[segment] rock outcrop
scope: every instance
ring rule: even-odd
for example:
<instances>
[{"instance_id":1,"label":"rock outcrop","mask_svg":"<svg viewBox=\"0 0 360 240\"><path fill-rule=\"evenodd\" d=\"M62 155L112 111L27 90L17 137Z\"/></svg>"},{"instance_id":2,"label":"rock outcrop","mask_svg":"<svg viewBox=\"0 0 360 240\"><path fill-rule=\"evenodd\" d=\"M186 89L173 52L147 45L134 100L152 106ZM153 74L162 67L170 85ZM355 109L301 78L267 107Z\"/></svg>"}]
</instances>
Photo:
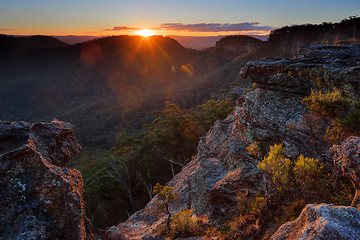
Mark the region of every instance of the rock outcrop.
<instances>
[{"instance_id":1,"label":"rock outcrop","mask_svg":"<svg viewBox=\"0 0 360 240\"><path fill-rule=\"evenodd\" d=\"M216 42L216 46L214 49L218 55L220 55L229 60L231 60L236 57L251 51L252 50L256 48L264 45L264 42L256 38L250 36L242 35L238 35L234 36L229 36L221 38L220 40Z\"/></svg>"},{"instance_id":2,"label":"rock outcrop","mask_svg":"<svg viewBox=\"0 0 360 240\"><path fill-rule=\"evenodd\" d=\"M276 201L275 188L264 173L257 168L260 158L249 154L247 148L251 143L260 142L267 146L283 142L286 149L286 155L290 157L296 157L302 154L308 157L316 158L329 167L332 163L332 158L329 150L331 146L323 140L327 126L323 119L309 113L307 109L301 102L302 98L310 93L312 88L324 90L329 90L335 87L341 89L345 94L354 99L360 99L360 61L360 46L319 46L309 48L302 51L298 58L290 60L282 60L266 59L261 61L249 62L241 72L242 78L251 78L256 84L256 89L246 94L235 109L225 120L217 121L205 137L201 138L196 156L168 183L180 197L171 207L172 213L176 213L185 208L192 208L197 215L206 214L210 221L214 223L223 222L231 217L235 210L240 198L246 198L255 199L258 194L265 197L267 202ZM140 239L153 236L153 230L162 223L165 216L158 212L155 196L144 209L134 214L125 222L108 229L106 234L109 240L116 239ZM258 233L260 238L274 231L275 224L264 223L260 219ZM252 239L258 239L253 234Z\"/></svg>"},{"instance_id":3,"label":"rock outcrop","mask_svg":"<svg viewBox=\"0 0 360 240\"><path fill-rule=\"evenodd\" d=\"M79 171L66 168L65 165L81 148L73 134L73 125L55 120L49 123L0 122L0 239L52 239L67 239L71 240L80 239L93 239L91 222L86 218L83 203L83 180Z\"/></svg>"},{"instance_id":4,"label":"rock outcrop","mask_svg":"<svg viewBox=\"0 0 360 240\"><path fill-rule=\"evenodd\" d=\"M328 205L330 204L320 204L318 205L313 204L305 206L306 207L295 221L289 222L281 226L271 238L271 240L340 240L338 239L347 240L355 240L359 239L360 233L360 212L355 208L351 207Z\"/></svg>"},{"instance_id":5,"label":"rock outcrop","mask_svg":"<svg viewBox=\"0 0 360 240\"><path fill-rule=\"evenodd\" d=\"M314 46L302 49L298 53L296 59L267 59L260 61L254 61L250 62L240 71L243 78L249 77L261 88L291 93L306 95L310 94L311 89L320 89L327 90L333 88L341 89L343 93L355 100L360 99L360 46L328 46Z\"/></svg>"},{"instance_id":6,"label":"rock outcrop","mask_svg":"<svg viewBox=\"0 0 360 240\"><path fill-rule=\"evenodd\" d=\"M331 151L332 155L335 165L339 166L342 171L344 175L348 176L350 180L353 184L356 192L353 200L351 206L355 207L360 210L360 138L353 136L348 138L340 145L336 145L332 147Z\"/></svg>"}]
</instances>

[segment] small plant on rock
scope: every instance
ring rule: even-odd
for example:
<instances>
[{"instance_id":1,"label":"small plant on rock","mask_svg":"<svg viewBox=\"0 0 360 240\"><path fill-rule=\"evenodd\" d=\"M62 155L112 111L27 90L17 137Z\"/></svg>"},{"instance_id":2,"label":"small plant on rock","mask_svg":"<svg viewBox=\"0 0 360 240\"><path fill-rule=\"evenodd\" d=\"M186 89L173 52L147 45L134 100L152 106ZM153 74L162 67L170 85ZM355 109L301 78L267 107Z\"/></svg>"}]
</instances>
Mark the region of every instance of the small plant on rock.
<instances>
[{"instance_id":1,"label":"small plant on rock","mask_svg":"<svg viewBox=\"0 0 360 240\"><path fill-rule=\"evenodd\" d=\"M247 146L247 148L246 148L249 154L254 156L261 160L265 155L265 144L263 142L255 141Z\"/></svg>"},{"instance_id":2,"label":"small plant on rock","mask_svg":"<svg viewBox=\"0 0 360 240\"><path fill-rule=\"evenodd\" d=\"M197 236L203 234L204 232L204 223L201 218L196 217L193 212L193 210L188 209L184 209L184 210L178 213L173 217L172 222L172 234L174 238L183 237Z\"/></svg>"},{"instance_id":3,"label":"small plant on rock","mask_svg":"<svg viewBox=\"0 0 360 240\"><path fill-rule=\"evenodd\" d=\"M170 233L171 228L170 223L172 215L169 208L171 202L177 198L179 196L173 192L174 188L172 187L167 186L163 186L158 183L157 183L154 188L153 190L153 194L157 194L158 198L158 200L156 202L158 206L164 213L168 215L166 222L168 233Z\"/></svg>"},{"instance_id":4,"label":"small plant on rock","mask_svg":"<svg viewBox=\"0 0 360 240\"><path fill-rule=\"evenodd\" d=\"M265 157L263 161L258 164L258 168L263 171L267 172L275 185L276 185L278 190L282 190L287 189L291 182L290 173L291 175L291 163L290 159L285 157L283 144L277 144L270 147L270 151L267 157Z\"/></svg>"}]
</instances>

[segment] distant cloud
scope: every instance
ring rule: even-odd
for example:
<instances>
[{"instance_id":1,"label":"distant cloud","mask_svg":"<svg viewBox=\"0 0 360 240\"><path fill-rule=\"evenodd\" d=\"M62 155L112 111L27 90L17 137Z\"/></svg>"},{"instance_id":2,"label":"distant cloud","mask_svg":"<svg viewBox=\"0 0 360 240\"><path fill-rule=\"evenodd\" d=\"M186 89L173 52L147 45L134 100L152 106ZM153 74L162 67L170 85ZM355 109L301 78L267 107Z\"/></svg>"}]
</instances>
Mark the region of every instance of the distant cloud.
<instances>
[{"instance_id":1,"label":"distant cloud","mask_svg":"<svg viewBox=\"0 0 360 240\"><path fill-rule=\"evenodd\" d=\"M270 31L274 29L276 29L270 26L259 26L259 22L243 22L241 23L232 23L234 24L226 23L198 23L194 24L174 23L166 23L161 25L159 29L166 30L170 30L200 32L213 32L236 31Z\"/></svg>"},{"instance_id":2,"label":"distant cloud","mask_svg":"<svg viewBox=\"0 0 360 240\"><path fill-rule=\"evenodd\" d=\"M0 29L0 31L14 31L16 29Z\"/></svg>"},{"instance_id":3,"label":"distant cloud","mask_svg":"<svg viewBox=\"0 0 360 240\"><path fill-rule=\"evenodd\" d=\"M116 26L111 29L105 29L102 31L117 31L128 30L126 31L135 30L139 30L139 28L136 28L124 26Z\"/></svg>"}]
</instances>

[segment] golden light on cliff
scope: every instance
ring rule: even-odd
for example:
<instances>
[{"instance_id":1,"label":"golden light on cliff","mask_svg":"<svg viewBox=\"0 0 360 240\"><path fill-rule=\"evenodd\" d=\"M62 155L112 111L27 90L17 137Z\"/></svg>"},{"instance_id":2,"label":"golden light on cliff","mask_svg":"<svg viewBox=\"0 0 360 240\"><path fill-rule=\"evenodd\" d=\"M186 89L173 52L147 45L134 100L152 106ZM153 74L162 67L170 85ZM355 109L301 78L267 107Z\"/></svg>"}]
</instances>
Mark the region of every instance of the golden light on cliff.
<instances>
[{"instance_id":1,"label":"golden light on cliff","mask_svg":"<svg viewBox=\"0 0 360 240\"><path fill-rule=\"evenodd\" d=\"M135 31L135 34L140 36L147 37L155 35L156 33L155 31L148 29L140 29L142 30Z\"/></svg>"}]
</instances>

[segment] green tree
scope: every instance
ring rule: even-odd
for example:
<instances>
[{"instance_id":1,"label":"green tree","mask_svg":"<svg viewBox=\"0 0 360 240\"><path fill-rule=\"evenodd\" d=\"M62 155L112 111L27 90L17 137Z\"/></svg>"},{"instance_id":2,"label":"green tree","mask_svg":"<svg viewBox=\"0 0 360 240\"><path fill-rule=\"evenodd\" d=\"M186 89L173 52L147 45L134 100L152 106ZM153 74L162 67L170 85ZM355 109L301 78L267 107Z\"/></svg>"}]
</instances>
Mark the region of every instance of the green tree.
<instances>
[{"instance_id":1,"label":"green tree","mask_svg":"<svg viewBox=\"0 0 360 240\"><path fill-rule=\"evenodd\" d=\"M197 124L177 106L167 101L166 108L162 111L157 111L152 113L157 117L152 123L145 125L144 140L148 146L152 146L152 150L156 156L170 163L173 174L175 174L174 165L182 167L190 160L192 154L195 154L197 145L200 135Z\"/></svg>"},{"instance_id":2,"label":"green tree","mask_svg":"<svg viewBox=\"0 0 360 240\"><path fill-rule=\"evenodd\" d=\"M171 229L170 223L172 215L169 208L170 207L170 203L175 200L178 196L178 195L173 192L174 188L172 187L167 186L163 186L158 183L157 183L154 188L152 193L157 195L158 199L156 202L161 211L168 215L166 223L166 224L168 232L169 234Z\"/></svg>"}]
</instances>

